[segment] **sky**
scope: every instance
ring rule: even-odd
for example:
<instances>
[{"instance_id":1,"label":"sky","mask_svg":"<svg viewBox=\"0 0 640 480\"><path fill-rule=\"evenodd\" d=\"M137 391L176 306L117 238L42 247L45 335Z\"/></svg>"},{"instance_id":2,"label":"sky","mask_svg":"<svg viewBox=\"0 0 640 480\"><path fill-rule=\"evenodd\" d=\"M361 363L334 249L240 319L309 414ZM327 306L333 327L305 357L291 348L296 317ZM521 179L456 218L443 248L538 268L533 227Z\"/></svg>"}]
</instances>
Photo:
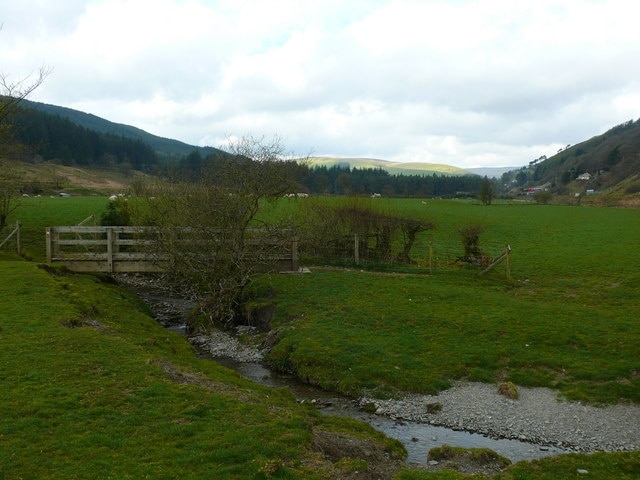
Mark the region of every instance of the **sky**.
<instances>
[{"instance_id":1,"label":"sky","mask_svg":"<svg viewBox=\"0 0 640 480\"><path fill-rule=\"evenodd\" d=\"M288 153L298 155L377 158L391 161L441 163L461 167L522 166L543 155L551 156L564 146L584 141L616 125L640 118L640 3L635 0L317 0L0 0L0 72L8 81L33 80L42 66L51 70L44 83L30 95L31 100L71 108L194 145L219 147L244 136L279 138Z\"/></svg>"}]
</instances>

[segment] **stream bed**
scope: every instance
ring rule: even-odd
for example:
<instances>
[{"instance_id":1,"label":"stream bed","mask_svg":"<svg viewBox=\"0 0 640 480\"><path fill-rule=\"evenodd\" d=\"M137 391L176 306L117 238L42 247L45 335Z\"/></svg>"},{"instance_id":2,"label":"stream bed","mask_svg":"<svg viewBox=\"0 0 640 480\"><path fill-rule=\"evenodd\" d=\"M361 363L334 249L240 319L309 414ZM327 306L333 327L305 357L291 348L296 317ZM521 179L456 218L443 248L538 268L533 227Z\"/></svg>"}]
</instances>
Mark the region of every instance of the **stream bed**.
<instances>
[{"instance_id":1,"label":"stream bed","mask_svg":"<svg viewBox=\"0 0 640 480\"><path fill-rule=\"evenodd\" d=\"M408 453L407 462L415 464L426 465L428 451L432 448L446 445L468 448L488 448L509 459L513 462L535 459L568 452L557 447L538 445L513 439L495 439L480 434L438 426L426 423L394 419L387 416L368 413L359 408L354 400L334 394L300 382L297 378L276 373L257 362L239 362L230 358L219 357L212 359L223 365L236 371L245 377L257 383L271 387L286 388L300 401L313 403L323 413L350 417L368 423L379 431L403 444Z\"/></svg>"},{"instance_id":2,"label":"stream bed","mask_svg":"<svg viewBox=\"0 0 640 480\"><path fill-rule=\"evenodd\" d=\"M241 361L231 357L209 354L195 345L199 356L216 362L239 373L244 377L262 385L275 388L286 388L301 402L313 403L322 413L345 416L365 422L384 434L401 442L407 451L409 463L422 465L426 464L428 451L432 448L447 445L468 448L488 448L509 459L514 463L523 460L530 460L569 452L556 446L539 445L514 439L494 438L479 434L421 422L402 420L388 416L368 413L361 409L353 399L335 394L304 383L295 377L274 372L260 362L254 361ZM186 325L174 325L165 327L188 337Z\"/></svg>"},{"instance_id":3,"label":"stream bed","mask_svg":"<svg viewBox=\"0 0 640 480\"><path fill-rule=\"evenodd\" d=\"M158 322L164 327L186 337L194 346L200 357L209 359L236 371L246 378L263 385L276 388L286 388L301 402L313 403L323 413L350 417L367 423L388 436L402 442L408 453L407 461L413 464L426 465L428 451L432 448L446 445L468 448L488 448L509 459L514 463L523 460L531 460L571 452L558 446L537 444L515 439L495 438L459 429L454 429L423 422L397 419L392 416L369 413L362 410L354 399L335 394L304 383L295 377L280 374L269 369L259 361L236 358L214 352L199 348L197 341L190 337L183 319L186 314L195 305L190 300L159 292L154 289L137 287L133 290L151 307ZM235 339L225 334L227 342Z\"/></svg>"}]
</instances>

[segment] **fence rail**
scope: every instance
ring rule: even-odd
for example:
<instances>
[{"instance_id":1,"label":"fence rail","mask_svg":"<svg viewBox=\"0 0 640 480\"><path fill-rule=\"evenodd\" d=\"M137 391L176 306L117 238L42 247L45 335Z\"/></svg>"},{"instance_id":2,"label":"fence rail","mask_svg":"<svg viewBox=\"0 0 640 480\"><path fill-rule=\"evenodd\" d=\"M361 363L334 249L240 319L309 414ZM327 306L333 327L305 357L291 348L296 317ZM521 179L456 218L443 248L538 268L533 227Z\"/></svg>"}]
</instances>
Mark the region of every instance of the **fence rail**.
<instances>
[{"instance_id":1,"label":"fence rail","mask_svg":"<svg viewBox=\"0 0 640 480\"><path fill-rule=\"evenodd\" d=\"M21 253L21 244L20 229L21 225L19 221L16 221L15 227L12 231L0 244L0 249L13 237L15 237L16 245L16 251L19 256Z\"/></svg>"},{"instance_id":2,"label":"fence rail","mask_svg":"<svg viewBox=\"0 0 640 480\"><path fill-rule=\"evenodd\" d=\"M169 258L156 250L158 231L155 227L113 226L59 226L46 228L46 249L47 261L52 264L62 265L73 271L82 272L104 272L108 273L141 272L163 272L169 265ZM270 256L275 269L282 271L296 271L298 267L297 239L293 235L288 242L273 244L267 235L261 236L257 234L259 241L278 249ZM193 230L186 235L193 241ZM251 242L257 242L254 237Z\"/></svg>"}]
</instances>

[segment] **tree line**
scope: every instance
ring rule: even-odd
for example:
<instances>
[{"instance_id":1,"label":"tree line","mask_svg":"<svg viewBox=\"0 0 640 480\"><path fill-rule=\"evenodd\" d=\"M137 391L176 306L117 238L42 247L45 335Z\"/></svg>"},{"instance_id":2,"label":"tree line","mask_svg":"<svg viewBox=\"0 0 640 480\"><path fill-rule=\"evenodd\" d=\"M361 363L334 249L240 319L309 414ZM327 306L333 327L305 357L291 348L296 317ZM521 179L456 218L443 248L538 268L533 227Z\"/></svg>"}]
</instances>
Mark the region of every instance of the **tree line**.
<instances>
[{"instance_id":1,"label":"tree line","mask_svg":"<svg viewBox=\"0 0 640 480\"><path fill-rule=\"evenodd\" d=\"M385 196L416 197L461 196L475 196L483 181L482 177L474 175L462 175L456 176L432 174L428 175L393 175L381 168L352 168L346 165L322 166L309 165L302 161L284 161L295 181L294 187L297 193L328 194L333 195L370 195L377 193ZM208 171L221 161L221 156L202 157L199 153L194 151L175 164L166 164L161 168L164 176L195 180L200 177L203 171Z\"/></svg>"},{"instance_id":2,"label":"tree line","mask_svg":"<svg viewBox=\"0 0 640 480\"><path fill-rule=\"evenodd\" d=\"M21 150L23 159L29 160L40 159L55 163L84 167L113 169L127 174L132 170L183 180L194 180L199 178L203 171L215 171L215 165L221 163L227 154L223 152L203 157L197 150L176 160L159 155L151 146L141 141L118 135L97 132L78 125L66 118L29 108L21 108L15 115L12 122L13 142L28 146ZM322 166L313 166L300 162L283 160L295 180L297 192L338 195L370 195L377 193L385 196L412 197L471 196L478 192L482 181L482 177L471 175L393 175L381 168L352 168L348 165Z\"/></svg>"},{"instance_id":3,"label":"tree line","mask_svg":"<svg viewBox=\"0 0 640 480\"><path fill-rule=\"evenodd\" d=\"M95 132L74 123L68 119L31 109L23 108L14 115L12 129L14 143L27 146L28 157L33 158L35 154L46 160L66 165L70 165L127 170L133 169L150 173L154 171L159 161L158 156L150 146L139 140L135 140L112 134Z\"/></svg>"}]
</instances>

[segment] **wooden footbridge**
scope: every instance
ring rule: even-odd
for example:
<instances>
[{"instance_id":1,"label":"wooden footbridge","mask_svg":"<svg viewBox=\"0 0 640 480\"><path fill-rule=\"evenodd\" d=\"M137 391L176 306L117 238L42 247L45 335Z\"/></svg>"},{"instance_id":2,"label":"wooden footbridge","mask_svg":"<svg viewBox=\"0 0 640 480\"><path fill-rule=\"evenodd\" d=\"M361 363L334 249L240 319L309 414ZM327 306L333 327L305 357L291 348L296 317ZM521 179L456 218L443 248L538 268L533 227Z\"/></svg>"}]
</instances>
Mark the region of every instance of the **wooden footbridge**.
<instances>
[{"instance_id":1,"label":"wooden footbridge","mask_svg":"<svg viewBox=\"0 0 640 480\"><path fill-rule=\"evenodd\" d=\"M134 226L60 226L46 228L46 249L47 261L51 264L64 266L72 271L83 272L123 273L128 272L163 272L169 265L168 257L156 251L158 230L154 227ZM269 262L276 271L298 271L298 261L297 238L293 234L285 243L281 239L276 243L272 243L270 250L274 252L269 258ZM270 241L267 235L256 235L262 245Z\"/></svg>"}]
</instances>

